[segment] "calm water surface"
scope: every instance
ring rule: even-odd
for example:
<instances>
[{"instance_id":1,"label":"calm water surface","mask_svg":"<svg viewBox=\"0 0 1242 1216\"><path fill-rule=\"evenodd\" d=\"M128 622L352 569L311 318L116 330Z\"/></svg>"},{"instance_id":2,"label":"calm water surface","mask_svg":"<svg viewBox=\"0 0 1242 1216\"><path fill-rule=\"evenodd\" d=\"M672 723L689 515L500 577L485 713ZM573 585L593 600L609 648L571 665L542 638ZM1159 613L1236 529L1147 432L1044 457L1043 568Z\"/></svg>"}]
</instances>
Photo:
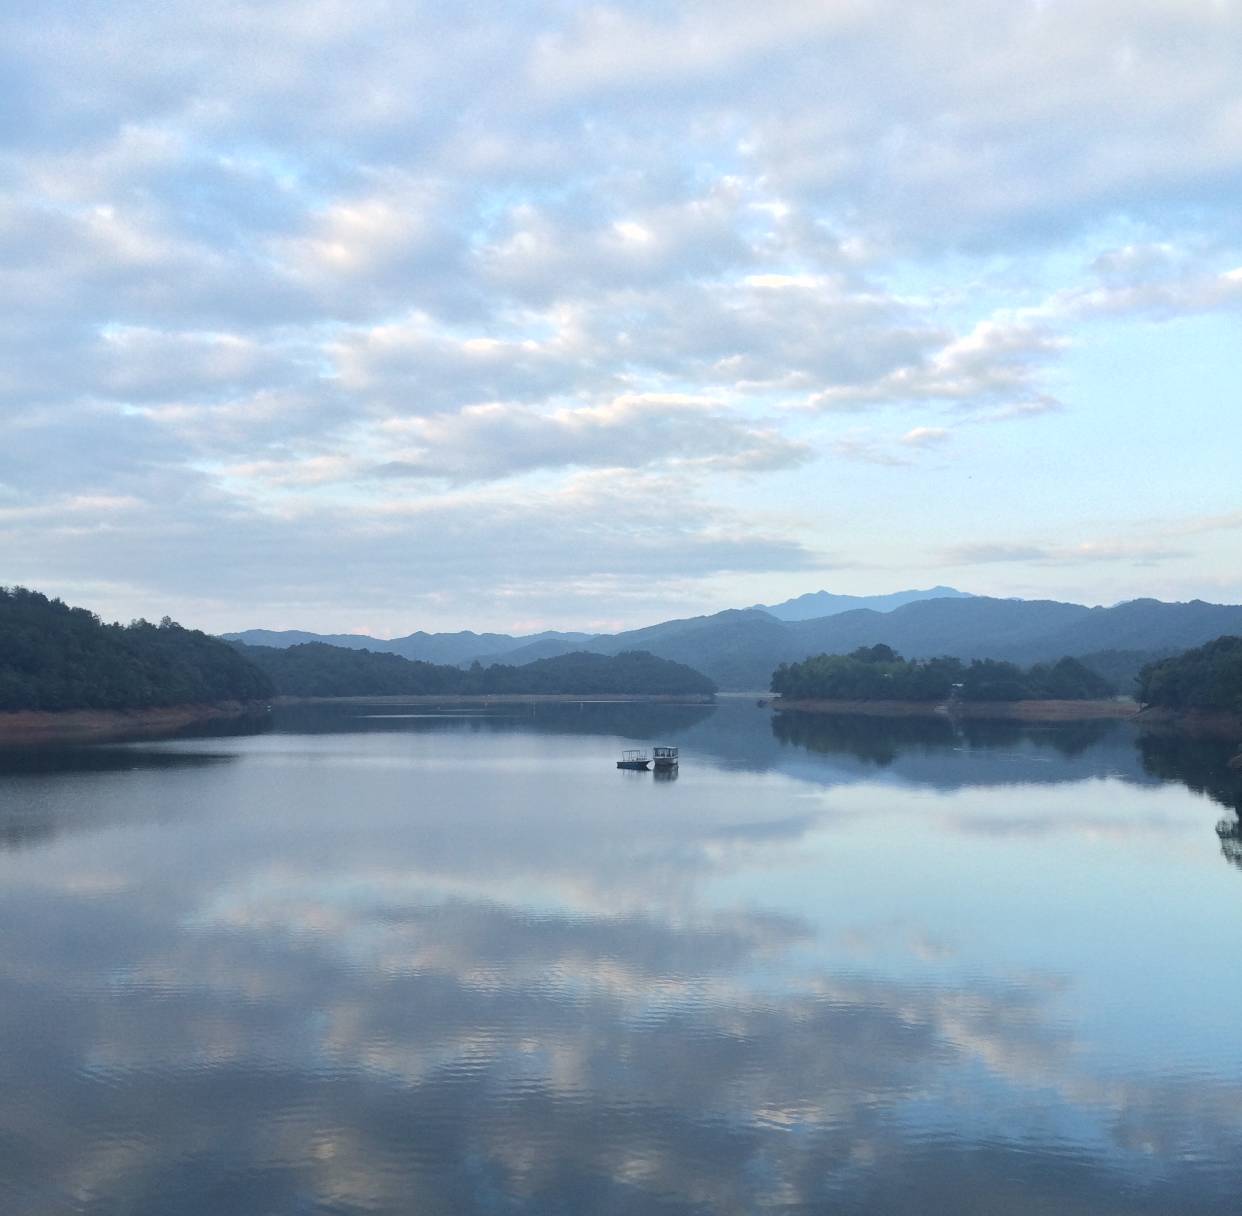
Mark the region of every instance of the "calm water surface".
<instances>
[{"instance_id":1,"label":"calm water surface","mask_svg":"<svg viewBox=\"0 0 1242 1216\"><path fill-rule=\"evenodd\" d=\"M351 705L278 712L258 733L0 756L0 1210L5 1216L365 1213L573 1213L1178 1214L1238 1212L1242 1188L1242 847L1235 813L1242 797L1222 745L1137 737L1123 724L1032 728L934 721L788 717L729 702L717 708L586 705L466 712ZM677 743L684 761L675 781L613 768L621 746Z\"/></svg>"}]
</instances>

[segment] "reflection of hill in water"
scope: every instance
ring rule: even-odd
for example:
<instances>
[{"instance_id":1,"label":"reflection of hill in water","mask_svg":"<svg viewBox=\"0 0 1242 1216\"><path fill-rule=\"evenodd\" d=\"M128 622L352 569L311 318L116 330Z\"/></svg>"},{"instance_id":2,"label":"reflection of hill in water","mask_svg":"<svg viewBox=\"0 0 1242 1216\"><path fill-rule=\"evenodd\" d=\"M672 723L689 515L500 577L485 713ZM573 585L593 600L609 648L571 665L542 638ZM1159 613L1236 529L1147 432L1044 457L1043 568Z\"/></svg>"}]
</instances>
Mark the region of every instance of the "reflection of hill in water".
<instances>
[{"instance_id":1,"label":"reflection of hill in water","mask_svg":"<svg viewBox=\"0 0 1242 1216\"><path fill-rule=\"evenodd\" d=\"M1229 760L1237 749L1232 742L1218 738L1160 732L1142 735L1137 742L1144 769L1151 775L1165 781L1180 781L1194 791L1205 795L1238 814L1242 814L1242 771L1229 768Z\"/></svg>"},{"instance_id":2,"label":"reflection of hill in water","mask_svg":"<svg viewBox=\"0 0 1242 1216\"><path fill-rule=\"evenodd\" d=\"M1134 732L1124 724L1112 721L1036 724L997 720L951 720L946 717L883 718L784 712L773 715L771 731L785 748L803 750L832 758L836 778L874 778L879 770L899 781L948 790L974 785L1054 783L1109 777L1150 785L1154 776L1145 770L1134 745Z\"/></svg>"},{"instance_id":3,"label":"reflection of hill in water","mask_svg":"<svg viewBox=\"0 0 1242 1216\"><path fill-rule=\"evenodd\" d=\"M507 704L490 706L331 703L284 706L260 718L205 723L181 733L180 739L219 739L220 747L209 752L160 745L88 746L0 751L0 780L6 779L6 797L0 801L0 848L20 847L65 832L102 826L88 808L51 817L22 797L24 775L121 774L138 770L209 765L231 758L228 738L268 732L303 735L367 733L446 734L526 734L622 738L646 745L664 742L682 747L684 761L692 765L696 753L727 769L784 772L800 780L829 785L881 780L947 791L974 786L1059 783L1109 777L1146 785L1177 781L1237 812L1242 808L1242 774L1227 769L1230 743L1168 734L1138 736L1130 724L1111 721L1042 724L922 717L894 718L769 711L748 700L725 700L714 706L632 702Z\"/></svg>"},{"instance_id":4,"label":"reflection of hill in water","mask_svg":"<svg viewBox=\"0 0 1242 1216\"><path fill-rule=\"evenodd\" d=\"M83 783L80 791L71 787L50 798L47 786L39 781L24 782L22 778L60 778L72 783L76 777L109 774L123 775L152 770L193 769L216 765L235 759L230 753L186 752L139 746L88 745L73 747L52 747L0 750L0 850L18 849L42 843L68 832L97 829L132 822L143 822L166 812L168 807L141 797L125 803L108 803L109 814L102 815L97 800L90 796L91 784Z\"/></svg>"},{"instance_id":5,"label":"reflection of hill in water","mask_svg":"<svg viewBox=\"0 0 1242 1216\"><path fill-rule=\"evenodd\" d=\"M494 734L517 733L617 736L650 741L671 738L713 714L714 705L626 702L565 702L496 704L491 706L339 702L281 706L271 714L272 728L279 733L298 734L379 733L479 733Z\"/></svg>"},{"instance_id":6,"label":"reflection of hill in water","mask_svg":"<svg viewBox=\"0 0 1242 1216\"><path fill-rule=\"evenodd\" d=\"M1219 821L1216 827L1223 858L1242 869L1242 771L1228 765L1237 748L1232 742L1220 738L1180 734L1162 731L1142 736L1137 743L1145 769L1159 779L1180 782L1195 792L1205 795L1231 812Z\"/></svg>"},{"instance_id":7,"label":"reflection of hill in water","mask_svg":"<svg viewBox=\"0 0 1242 1216\"><path fill-rule=\"evenodd\" d=\"M804 780L835 784L878 778L948 790L978 785L1059 783L1110 777L1145 786L1177 780L1232 807L1239 806L1238 780L1225 768L1228 746L1219 742L1137 735L1131 724L1114 721L1031 723L1000 720L951 720L945 716L895 717L774 712L748 700L725 699L713 706L636 702L601 702L439 706L350 703L309 704L279 707L265 724L277 732L314 735L365 732L522 734L619 737L645 744L666 742L709 756L721 766L749 771L784 771Z\"/></svg>"},{"instance_id":8,"label":"reflection of hill in water","mask_svg":"<svg viewBox=\"0 0 1242 1216\"><path fill-rule=\"evenodd\" d=\"M1216 829L1221 845L1222 856L1232 864L1242 869L1242 771L1229 767L1229 761L1236 749L1233 743L1219 738L1161 732L1141 736L1138 744L1145 770L1163 780L1181 782L1195 792L1205 795L1231 812L1218 823Z\"/></svg>"}]
</instances>

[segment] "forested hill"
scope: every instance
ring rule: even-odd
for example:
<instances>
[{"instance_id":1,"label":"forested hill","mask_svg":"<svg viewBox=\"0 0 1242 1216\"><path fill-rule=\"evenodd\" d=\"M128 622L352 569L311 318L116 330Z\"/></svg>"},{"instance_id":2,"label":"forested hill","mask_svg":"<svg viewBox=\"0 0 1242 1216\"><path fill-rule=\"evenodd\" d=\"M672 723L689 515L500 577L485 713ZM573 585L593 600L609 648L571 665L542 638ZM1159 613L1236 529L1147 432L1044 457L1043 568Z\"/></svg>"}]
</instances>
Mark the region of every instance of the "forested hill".
<instances>
[{"instance_id":1,"label":"forested hill","mask_svg":"<svg viewBox=\"0 0 1242 1216\"><path fill-rule=\"evenodd\" d=\"M257 647L233 642L239 653L267 673L280 696L335 696L555 694L712 695L716 687L710 679L684 665L643 652L631 651L612 656L579 652L515 667L499 664L486 667L476 663L468 669L405 659L397 655L308 643L285 648Z\"/></svg>"},{"instance_id":2,"label":"forested hill","mask_svg":"<svg viewBox=\"0 0 1242 1216\"><path fill-rule=\"evenodd\" d=\"M1242 636L1222 636L1205 645L1149 665L1143 669L1139 679L1138 698L1143 704L1176 710L1197 710L1242 716Z\"/></svg>"},{"instance_id":3,"label":"forested hill","mask_svg":"<svg viewBox=\"0 0 1242 1216\"><path fill-rule=\"evenodd\" d=\"M166 618L158 625L139 620L127 626L104 623L91 612L23 588L0 588L0 711L19 710L130 709L264 699L272 694L271 680L226 643L198 631L185 629Z\"/></svg>"},{"instance_id":4,"label":"forested hill","mask_svg":"<svg viewBox=\"0 0 1242 1216\"><path fill-rule=\"evenodd\" d=\"M1104 699L1116 695L1115 686L1073 658L1065 657L1054 663L1036 664L1025 670L1010 662L976 658L967 664L956 658L908 660L883 644L859 649L847 655L821 655L793 664L781 664L772 675L771 690L787 699L927 701L940 702L955 696L968 701L1070 700Z\"/></svg>"}]
</instances>

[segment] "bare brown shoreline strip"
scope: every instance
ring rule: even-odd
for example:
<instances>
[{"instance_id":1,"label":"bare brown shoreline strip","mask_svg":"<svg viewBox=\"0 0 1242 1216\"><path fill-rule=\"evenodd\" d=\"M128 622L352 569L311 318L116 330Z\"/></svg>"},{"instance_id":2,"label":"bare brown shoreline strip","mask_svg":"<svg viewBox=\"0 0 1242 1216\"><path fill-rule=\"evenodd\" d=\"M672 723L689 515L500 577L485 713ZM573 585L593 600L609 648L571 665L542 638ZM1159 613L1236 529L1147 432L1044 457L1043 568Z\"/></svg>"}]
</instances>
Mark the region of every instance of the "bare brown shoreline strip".
<instances>
[{"instance_id":1,"label":"bare brown shoreline strip","mask_svg":"<svg viewBox=\"0 0 1242 1216\"><path fill-rule=\"evenodd\" d=\"M240 716L257 709L239 702L224 702L212 704L185 705L118 711L109 710L27 711L0 713L0 745L15 746L50 743L99 742L130 737L158 736L174 732L197 722Z\"/></svg>"}]
</instances>

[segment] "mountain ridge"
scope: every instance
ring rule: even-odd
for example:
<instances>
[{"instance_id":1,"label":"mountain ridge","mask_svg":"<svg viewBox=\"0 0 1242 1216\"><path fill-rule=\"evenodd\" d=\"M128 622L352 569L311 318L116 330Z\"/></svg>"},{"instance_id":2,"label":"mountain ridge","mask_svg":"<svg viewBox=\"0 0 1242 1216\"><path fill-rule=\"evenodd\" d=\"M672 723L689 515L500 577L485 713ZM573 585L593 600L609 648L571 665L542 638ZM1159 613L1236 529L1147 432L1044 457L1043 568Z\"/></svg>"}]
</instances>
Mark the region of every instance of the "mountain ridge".
<instances>
[{"instance_id":1,"label":"mountain ridge","mask_svg":"<svg viewBox=\"0 0 1242 1216\"><path fill-rule=\"evenodd\" d=\"M226 641L279 649L310 643L320 643L350 649L396 654L406 659L454 665L468 663L493 652L497 657L518 645L553 639L564 642L573 650L572 643L588 641L592 634L552 631L520 636L466 630L448 633L430 633L420 630L398 638L385 639L359 634L322 634L301 630L282 630L251 629L219 635Z\"/></svg>"},{"instance_id":2,"label":"mountain ridge","mask_svg":"<svg viewBox=\"0 0 1242 1216\"><path fill-rule=\"evenodd\" d=\"M1144 598L1102 608L1051 600L1021 600L979 596L919 599L886 611L859 607L820 618L784 621L761 608L727 609L717 613L671 620L613 634L582 635L550 631L524 637L468 632L439 635L419 633L385 643L348 634L352 647L384 650L417 639L424 652L435 642L458 657L423 661L520 665L576 651L611 654L638 649L687 665L711 677L723 690L766 690L773 670L782 662L796 662L818 653L847 653L861 646L887 644L908 658L954 657L1002 659L1025 664L1105 651L1132 654L1131 663L1199 645L1225 633L1242 633L1242 605L1211 604L1204 601L1168 602ZM308 638L330 642L330 635ZM225 635L245 641L245 635Z\"/></svg>"},{"instance_id":3,"label":"mountain ridge","mask_svg":"<svg viewBox=\"0 0 1242 1216\"><path fill-rule=\"evenodd\" d=\"M871 609L881 612L891 611L908 603L929 599L950 598L972 598L974 593L961 591L943 584L923 590L911 589L878 595L860 596L833 593L823 590L807 593L773 605L756 604L752 606L785 621L816 619L856 609Z\"/></svg>"}]
</instances>

